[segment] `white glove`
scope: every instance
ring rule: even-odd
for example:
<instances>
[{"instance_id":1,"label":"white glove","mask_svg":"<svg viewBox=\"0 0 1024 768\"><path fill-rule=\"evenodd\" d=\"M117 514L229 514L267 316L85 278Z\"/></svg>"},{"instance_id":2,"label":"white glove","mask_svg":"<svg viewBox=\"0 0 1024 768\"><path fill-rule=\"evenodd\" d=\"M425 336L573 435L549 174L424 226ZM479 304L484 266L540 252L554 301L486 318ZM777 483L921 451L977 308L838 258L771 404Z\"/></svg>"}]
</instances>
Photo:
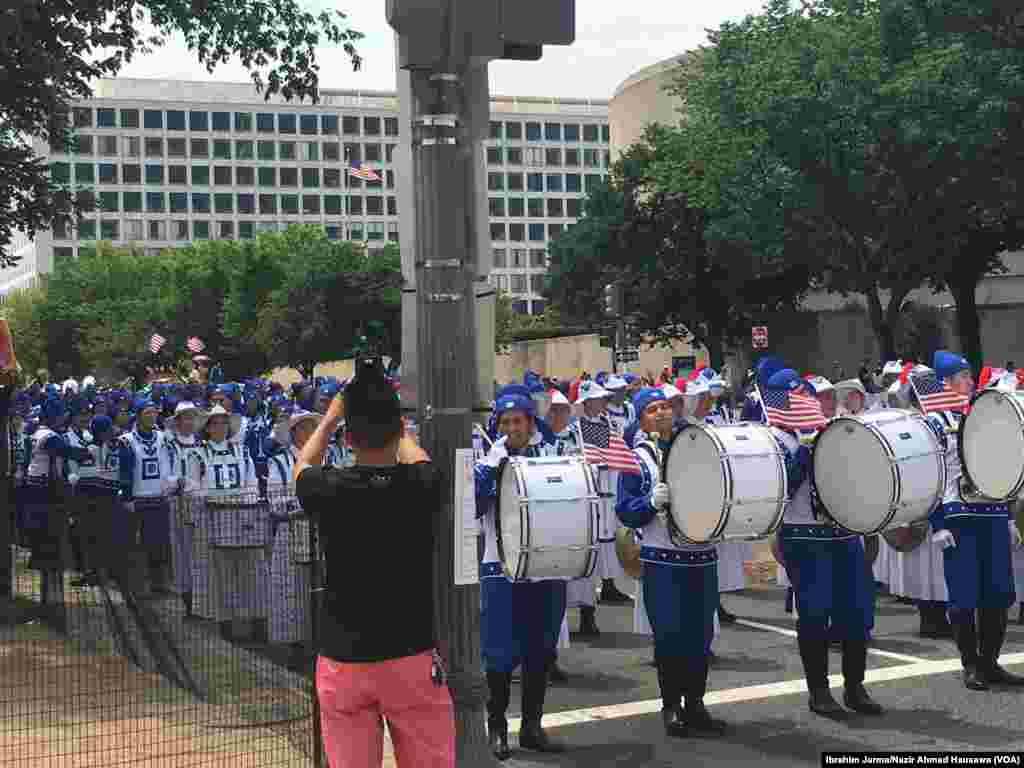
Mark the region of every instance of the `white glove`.
<instances>
[{"instance_id":1,"label":"white glove","mask_svg":"<svg viewBox=\"0 0 1024 768\"><path fill-rule=\"evenodd\" d=\"M1008 526L1013 547L1020 547L1022 543L1022 536L1014 520L1008 520Z\"/></svg>"},{"instance_id":2,"label":"white glove","mask_svg":"<svg viewBox=\"0 0 1024 768\"><path fill-rule=\"evenodd\" d=\"M936 532L932 537L932 542L939 545L944 550L950 547L957 547L955 538L951 532L945 529L943 529Z\"/></svg>"},{"instance_id":3,"label":"white glove","mask_svg":"<svg viewBox=\"0 0 1024 768\"><path fill-rule=\"evenodd\" d=\"M651 503L654 508L660 510L667 508L670 503L670 490L667 484L660 482L655 485L651 495Z\"/></svg>"},{"instance_id":4,"label":"white glove","mask_svg":"<svg viewBox=\"0 0 1024 768\"><path fill-rule=\"evenodd\" d=\"M133 501L125 501L123 504L124 511L130 516L133 516L135 512L135 506Z\"/></svg>"},{"instance_id":5,"label":"white glove","mask_svg":"<svg viewBox=\"0 0 1024 768\"><path fill-rule=\"evenodd\" d=\"M68 476L68 481L71 486L76 486L80 478L78 474L73 473ZM1012 521L1010 525L1013 525Z\"/></svg>"}]
</instances>

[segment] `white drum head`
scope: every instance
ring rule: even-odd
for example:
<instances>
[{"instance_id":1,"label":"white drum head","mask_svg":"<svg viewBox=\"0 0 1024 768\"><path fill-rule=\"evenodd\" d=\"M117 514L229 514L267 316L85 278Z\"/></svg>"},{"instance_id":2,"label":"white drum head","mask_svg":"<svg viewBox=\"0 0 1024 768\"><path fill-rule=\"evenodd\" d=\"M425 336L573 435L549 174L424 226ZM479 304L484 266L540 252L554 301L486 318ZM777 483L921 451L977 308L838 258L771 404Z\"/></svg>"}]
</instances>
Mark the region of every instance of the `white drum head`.
<instances>
[{"instance_id":1,"label":"white drum head","mask_svg":"<svg viewBox=\"0 0 1024 768\"><path fill-rule=\"evenodd\" d=\"M712 539L722 520L725 502L725 482L719 446L708 431L697 425L690 425L683 428L674 439L668 453L664 480L671 490L671 515L681 533L691 541L703 543Z\"/></svg>"},{"instance_id":2,"label":"white drum head","mask_svg":"<svg viewBox=\"0 0 1024 768\"><path fill-rule=\"evenodd\" d=\"M520 508L521 490L519 486L520 480L514 463L510 462L504 465L499 482L499 510L500 526L497 531L500 545L500 550L506 574L512 578L516 575L520 554L524 544L523 519Z\"/></svg>"},{"instance_id":3,"label":"white drum head","mask_svg":"<svg viewBox=\"0 0 1024 768\"><path fill-rule=\"evenodd\" d=\"M889 517L895 494L893 471L885 446L868 426L855 418L839 418L828 425L818 436L814 450L814 480L818 495L832 519L847 530L859 533L870 533L879 529Z\"/></svg>"},{"instance_id":4,"label":"white drum head","mask_svg":"<svg viewBox=\"0 0 1024 768\"><path fill-rule=\"evenodd\" d=\"M1021 394L986 390L976 398L961 426L960 437L964 468L971 481L982 494L994 499L1005 499L1019 490L1024 462L1024 426L1019 405L1024 403Z\"/></svg>"}]
</instances>

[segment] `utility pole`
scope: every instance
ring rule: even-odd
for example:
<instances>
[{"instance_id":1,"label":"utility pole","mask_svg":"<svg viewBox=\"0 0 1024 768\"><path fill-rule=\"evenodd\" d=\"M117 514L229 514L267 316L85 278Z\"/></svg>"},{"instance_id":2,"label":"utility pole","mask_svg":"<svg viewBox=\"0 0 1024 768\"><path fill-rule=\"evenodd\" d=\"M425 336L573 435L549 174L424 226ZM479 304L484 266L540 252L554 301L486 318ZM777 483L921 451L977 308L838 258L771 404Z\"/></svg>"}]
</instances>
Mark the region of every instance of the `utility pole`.
<instances>
[{"instance_id":1,"label":"utility pole","mask_svg":"<svg viewBox=\"0 0 1024 768\"><path fill-rule=\"evenodd\" d=\"M483 145L488 120L487 61L494 59L539 60L543 43L571 44L575 27L574 0L386 0L386 18L396 33L402 120L399 156L408 166L407 190L400 190L403 208L403 346L415 343L415 355L403 354L403 409L415 409L420 441L442 475L442 514L435 527L435 630L446 663L456 722L456 765L462 768L497 765L486 743L484 707L488 693L481 671L479 632L480 606L479 584L454 586L454 526L461 525L461 510L454 509L455 450L471 447L474 414L479 410L484 383L480 371L493 372L493 338L477 340L478 324L493 333L492 293L481 284L490 268L489 241L483 237L488 223L483 193L485 177ZM487 303L478 313L478 297Z\"/></svg>"}]
</instances>

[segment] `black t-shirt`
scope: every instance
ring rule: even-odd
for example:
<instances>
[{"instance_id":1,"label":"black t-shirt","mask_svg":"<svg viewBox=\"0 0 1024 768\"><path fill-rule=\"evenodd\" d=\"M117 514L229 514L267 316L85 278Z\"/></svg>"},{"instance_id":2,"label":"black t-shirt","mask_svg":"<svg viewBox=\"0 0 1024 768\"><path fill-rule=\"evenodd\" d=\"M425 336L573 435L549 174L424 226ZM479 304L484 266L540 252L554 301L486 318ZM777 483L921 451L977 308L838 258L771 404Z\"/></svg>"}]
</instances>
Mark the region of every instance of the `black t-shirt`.
<instances>
[{"instance_id":1,"label":"black t-shirt","mask_svg":"<svg viewBox=\"0 0 1024 768\"><path fill-rule=\"evenodd\" d=\"M433 596L434 521L441 513L439 474L429 461L386 468L355 467L348 469L312 466L302 471L297 481L297 494L304 510L317 521L327 560L327 584L319 628L318 649L321 655L343 662L375 662L415 655L435 647Z\"/></svg>"}]
</instances>

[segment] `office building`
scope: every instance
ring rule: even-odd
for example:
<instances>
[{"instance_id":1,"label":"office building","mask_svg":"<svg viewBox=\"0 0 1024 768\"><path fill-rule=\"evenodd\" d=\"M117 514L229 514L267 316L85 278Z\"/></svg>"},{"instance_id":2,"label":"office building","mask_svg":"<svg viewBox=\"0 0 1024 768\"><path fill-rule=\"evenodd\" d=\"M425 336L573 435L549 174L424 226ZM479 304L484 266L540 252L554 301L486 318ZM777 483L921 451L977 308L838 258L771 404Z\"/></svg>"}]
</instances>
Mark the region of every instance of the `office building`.
<instances>
[{"instance_id":1,"label":"office building","mask_svg":"<svg viewBox=\"0 0 1024 768\"><path fill-rule=\"evenodd\" d=\"M72 148L41 147L56 181L95 190L99 210L78 223L60 222L36 238L35 270L49 272L57 260L76 257L78 250L100 240L121 244L135 243L152 253L206 239L246 239L296 223L321 225L329 238L364 242L371 248L399 240L395 156L399 133L398 101L395 93L324 90L318 105L263 100L249 84L115 79L97 81L93 98L76 105L70 114L76 136ZM494 261L493 284L510 294L519 312L541 312L547 242L579 216L584 194L608 172L608 101L493 96L487 155L487 180ZM362 180L347 171L356 166L373 171L378 180Z\"/></svg>"}]
</instances>

